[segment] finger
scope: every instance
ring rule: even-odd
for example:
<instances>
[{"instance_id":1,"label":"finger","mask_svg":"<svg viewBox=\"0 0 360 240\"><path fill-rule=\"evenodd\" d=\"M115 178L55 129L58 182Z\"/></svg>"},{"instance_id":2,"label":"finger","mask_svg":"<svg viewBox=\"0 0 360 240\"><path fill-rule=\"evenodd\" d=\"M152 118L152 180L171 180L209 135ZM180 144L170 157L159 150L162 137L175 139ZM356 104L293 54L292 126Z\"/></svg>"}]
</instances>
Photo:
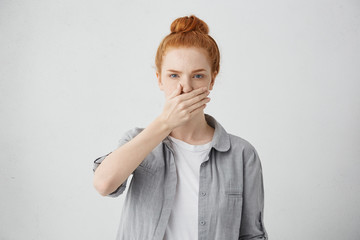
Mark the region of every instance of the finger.
<instances>
[{"instance_id":1,"label":"finger","mask_svg":"<svg viewBox=\"0 0 360 240\"><path fill-rule=\"evenodd\" d=\"M182 85L179 83L178 82L177 88L169 95L169 99L176 97L176 96L180 95L180 94L182 90Z\"/></svg>"},{"instance_id":2,"label":"finger","mask_svg":"<svg viewBox=\"0 0 360 240\"><path fill-rule=\"evenodd\" d=\"M190 91L192 92L186 93L185 93L180 96L181 100L187 100L192 98L207 91L207 87L202 87L204 88L200 88Z\"/></svg>"},{"instance_id":3,"label":"finger","mask_svg":"<svg viewBox=\"0 0 360 240\"><path fill-rule=\"evenodd\" d=\"M207 103L211 100L209 99L211 98L207 97L201 100L202 101L197 102L189 107L187 108L189 109L187 109L190 113L194 111L198 108Z\"/></svg>"},{"instance_id":4,"label":"finger","mask_svg":"<svg viewBox=\"0 0 360 240\"><path fill-rule=\"evenodd\" d=\"M201 101L202 100L207 97L208 94L209 96L210 91L206 91L194 97L187 100L183 100L183 106L186 108L193 105L194 104Z\"/></svg>"},{"instance_id":5,"label":"finger","mask_svg":"<svg viewBox=\"0 0 360 240\"><path fill-rule=\"evenodd\" d=\"M189 118L191 118L195 115L202 111L206 106L206 104L204 104L199 107L195 109L191 112L189 114Z\"/></svg>"}]
</instances>

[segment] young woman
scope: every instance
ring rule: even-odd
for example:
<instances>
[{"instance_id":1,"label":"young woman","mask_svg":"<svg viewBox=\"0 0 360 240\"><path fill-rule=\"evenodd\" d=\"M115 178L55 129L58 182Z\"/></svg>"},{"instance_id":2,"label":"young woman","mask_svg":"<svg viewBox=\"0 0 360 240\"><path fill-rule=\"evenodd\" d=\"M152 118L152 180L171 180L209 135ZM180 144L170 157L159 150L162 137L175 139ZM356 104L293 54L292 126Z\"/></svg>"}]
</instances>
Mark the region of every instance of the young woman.
<instances>
[{"instance_id":1,"label":"young woman","mask_svg":"<svg viewBox=\"0 0 360 240\"><path fill-rule=\"evenodd\" d=\"M163 39L158 49L155 61L157 69L156 74L160 90L164 92L166 101L162 113L144 129L136 127L126 132L119 140L118 148L94 160L94 187L103 196L117 197L124 192L129 175L133 174L124 205L117 235L118 240L142 239L151 240L172 239L170 240L200 239L209 240L268 239L263 220L264 214L264 193L261 163L257 151L249 142L237 136L227 133L220 123L216 121L214 117L204 113L204 108L210 100L208 94L213 88L216 76L219 71L220 54L216 42L208 34L209 29L205 22L193 16L177 18L171 25L171 33Z\"/></svg>"}]
</instances>

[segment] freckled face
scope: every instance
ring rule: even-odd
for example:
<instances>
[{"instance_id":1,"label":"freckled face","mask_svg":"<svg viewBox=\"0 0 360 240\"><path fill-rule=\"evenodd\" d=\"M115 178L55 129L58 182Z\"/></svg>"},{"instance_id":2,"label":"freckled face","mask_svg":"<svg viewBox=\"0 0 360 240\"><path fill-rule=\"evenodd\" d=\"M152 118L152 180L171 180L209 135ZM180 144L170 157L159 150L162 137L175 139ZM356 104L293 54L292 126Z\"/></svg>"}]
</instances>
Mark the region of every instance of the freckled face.
<instances>
[{"instance_id":1,"label":"freckled face","mask_svg":"<svg viewBox=\"0 0 360 240\"><path fill-rule=\"evenodd\" d=\"M183 88L183 93L186 93L198 88L206 87L211 91L213 87L216 73L211 74L211 68L206 50L199 48L186 48L183 47L179 48L170 48L163 57L161 73L155 72L158 79L159 88L164 92L166 97L170 95L176 88L179 81Z\"/></svg>"}]
</instances>

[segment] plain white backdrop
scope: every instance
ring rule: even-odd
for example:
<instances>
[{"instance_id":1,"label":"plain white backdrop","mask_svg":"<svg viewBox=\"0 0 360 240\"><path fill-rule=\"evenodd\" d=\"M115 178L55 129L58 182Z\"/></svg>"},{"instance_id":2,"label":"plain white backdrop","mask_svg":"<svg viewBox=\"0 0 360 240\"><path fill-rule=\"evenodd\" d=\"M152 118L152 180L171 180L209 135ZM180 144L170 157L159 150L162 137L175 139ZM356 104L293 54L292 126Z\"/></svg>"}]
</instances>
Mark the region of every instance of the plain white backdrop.
<instances>
[{"instance_id":1,"label":"plain white backdrop","mask_svg":"<svg viewBox=\"0 0 360 240\"><path fill-rule=\"evenodd\" d=\"M215 117L228 131L249 141L257 149L262 163L265 189L265 203L264 222L271 240L291 239L296 240L349 240L360 239L360 146L360 44L360 2L355 0L339 0L207 1L122 1L91 1L57 0L20 1L0 0L0 144L1 156L0 179L0 240L13 240L114 239L117 229L126 192L117 198L102 197L92 186L93 160L115 149L122 133L135 126L146 127L162 110L164 96L156 82L154 58L159 42L169 33L171 22L178 17L194 14L209 24L211 36L218 42L221 53L221 68L205 111Z\"/></svg>"}]
</instances>

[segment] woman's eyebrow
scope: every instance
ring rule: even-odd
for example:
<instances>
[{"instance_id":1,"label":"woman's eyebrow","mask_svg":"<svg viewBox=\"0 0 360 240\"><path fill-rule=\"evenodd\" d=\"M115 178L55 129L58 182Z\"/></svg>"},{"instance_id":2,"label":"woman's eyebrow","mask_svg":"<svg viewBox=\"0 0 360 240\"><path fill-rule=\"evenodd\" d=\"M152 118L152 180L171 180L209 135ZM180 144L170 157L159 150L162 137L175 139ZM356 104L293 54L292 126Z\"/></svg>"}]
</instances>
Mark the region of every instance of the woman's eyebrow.
<instances>
[{"instance_id":1,"label":"woman's eyebrow","mask_svg":"<svg viewBox=\"0 0 360 240\"><path fill-rule=\"evenodd\" d=\"M193 72L197 72L206 71L205 69L196 69L198 70L194 70Z\"/></svg>"},{"instance_id":2,"label":"woman's eyebrow","mask_svg":"<svg viewBox=\"0 0 360 240\"><path fill-rule=\"evenodd\" d=\"M172 69L167 69L167 71L172 72L181 73L181 71L174 70Z\"/></svg>"},{"instance_id":3,"label":"woman's eyebrow","mask_svg":"<svg viewBox=\"0 0 360 240\"><path fill-rule=\"evenodd\" d=\"M181 73L181 71L173 70L174 69L169 69L166 71L172 72ZM196 72L207 71L204 69L199 69L192 71L193 73Z\"/></svg>"}]
</instances>

